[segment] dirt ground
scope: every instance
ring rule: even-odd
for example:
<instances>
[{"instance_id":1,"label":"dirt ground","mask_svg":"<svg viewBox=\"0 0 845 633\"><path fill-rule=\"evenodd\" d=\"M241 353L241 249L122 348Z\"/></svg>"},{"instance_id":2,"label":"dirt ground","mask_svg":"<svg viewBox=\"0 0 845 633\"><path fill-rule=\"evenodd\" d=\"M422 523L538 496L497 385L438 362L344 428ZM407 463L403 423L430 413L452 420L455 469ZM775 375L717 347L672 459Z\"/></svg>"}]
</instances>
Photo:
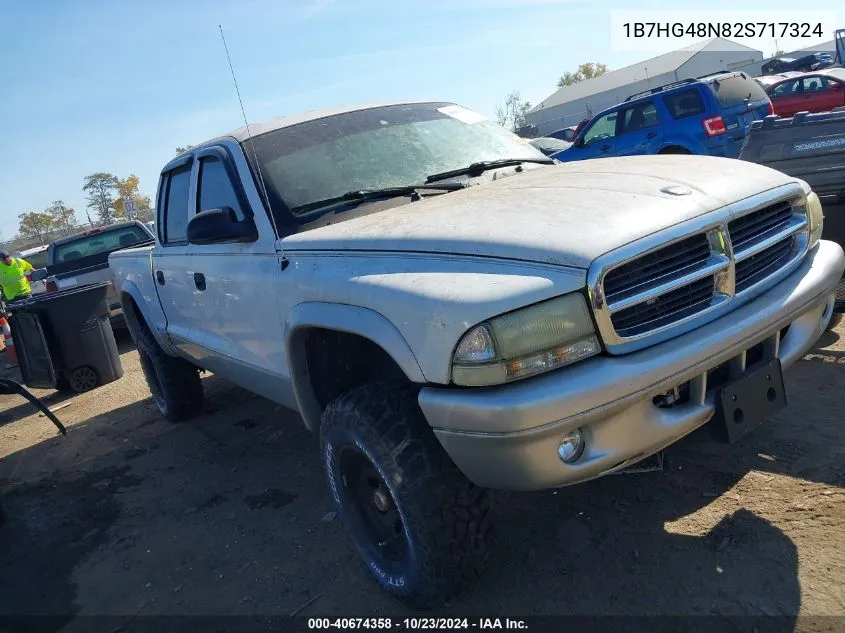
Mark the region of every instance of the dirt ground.
<instances>
[{"instance_id":1,"label":"dirt ground","mask_svg":"<svg viewBox=\"0 0 845 633\"><path fill-rule=\"evenodd\" d=\"M208 397L205 415L185 424L163 421L152 403L130 340L121 342L125 377L116 383L67 400L53 392L39 392L57 412L70 431L60 438L51 424L17 397L0 396L0 485L9 519L0 531L0 615L43 614L58 616L46 629L59 630L78 615L250 614L267 615L402 615L410 612L383 595L364 573L333 511L313 438L293 413L210 376L203 379ZM786 373L790 405L737 445L717 444L701 431L667 450L665 472L612 476L573 488L529 494L501 494L496 553L484 580L441 612L483 615L582 614L658 615L715 614L786 616L790 631L796 615L841 617L819 620L819 630L845 629L845 436L840 399L845 392L845 329L838 329Z\"/></svg>"}]
</instances>

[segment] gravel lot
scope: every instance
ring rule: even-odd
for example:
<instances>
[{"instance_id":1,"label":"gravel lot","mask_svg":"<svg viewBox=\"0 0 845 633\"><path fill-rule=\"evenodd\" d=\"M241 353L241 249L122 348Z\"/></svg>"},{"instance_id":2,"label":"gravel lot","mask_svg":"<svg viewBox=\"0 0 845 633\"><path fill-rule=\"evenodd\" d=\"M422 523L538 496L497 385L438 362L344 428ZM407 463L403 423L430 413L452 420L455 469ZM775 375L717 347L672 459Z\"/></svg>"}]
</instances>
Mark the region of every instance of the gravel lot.
<instances>
[{"instance_id":1,"label":"gravel lot","mask_svg":"<svg viewBox=\"0 0 845 633\"><path fill-rule=\"evenodd\" d=\"M58 631L75 615L225 614L398 615L408 612L379 592L361 568L332 509L314 440L291 412L209 376L204 379L208 400L204 416L175 425L160 418L150 399L131 342L122 341L123 380L66 401L53 392L38 392L53 406L70 403L56 412L70 430L65 438L17 397L0 396L0 483L10 520L0 530L0 615L43 614L61 616L45 628ZM791 405L737 445L716 444L700 431L668 450L665 472L614 476L569 489L527 494L501 494L496 556L482 583L442 612L497 616L543 614L718 614L843 616L817 620L806 630L841 630L845 625L845 430L840 410L845 381L845 328L824 336L818 347L786 373ZM789 630L799 623L785 617Z\"/></svg>"}]
</instances>

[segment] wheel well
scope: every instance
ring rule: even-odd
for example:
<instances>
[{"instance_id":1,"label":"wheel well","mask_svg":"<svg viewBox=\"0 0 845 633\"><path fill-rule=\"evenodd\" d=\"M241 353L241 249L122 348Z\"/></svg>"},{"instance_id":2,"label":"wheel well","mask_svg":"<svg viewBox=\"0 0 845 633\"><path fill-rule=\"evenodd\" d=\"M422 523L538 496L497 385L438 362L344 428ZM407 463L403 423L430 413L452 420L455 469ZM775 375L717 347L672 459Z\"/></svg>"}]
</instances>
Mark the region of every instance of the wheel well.
<instances>
[{"instance_id":1,"label":"wheel well","mask_svg":"<svg viewBox=\"0 0 845 633\"><path fill-rule=\"evenodd\" d=\"M399 380L408 382L408 378L394 360L380 346L369 339L355 334L319 328L309 330L305 340L305 358L307 365L311 389L321 412L336 398L354 388L376 380Z\"/></svg>"},{"instance_id":2,"label":"wheel well","mask_svg":"<svg viewBox=\"0 0 845 633\"><path fill-rule=\"evenodd\" d=\"M671 145L662 149L657 153L662 154L692 154L689 150L681 146L675 145Z\"/></svg>"},{"instance_id":3,"label":"wheel well","mask_svg":"<svg viewBox=\"0 0 845 633\"><path fill-rule=\"evenodd\" d=\"M121 294L121 303L126 323L133 340L137 340L137 332L142 328L147 327L143 317L133 297L129 294L125 292Z\"/></svg>"}]
</instances>

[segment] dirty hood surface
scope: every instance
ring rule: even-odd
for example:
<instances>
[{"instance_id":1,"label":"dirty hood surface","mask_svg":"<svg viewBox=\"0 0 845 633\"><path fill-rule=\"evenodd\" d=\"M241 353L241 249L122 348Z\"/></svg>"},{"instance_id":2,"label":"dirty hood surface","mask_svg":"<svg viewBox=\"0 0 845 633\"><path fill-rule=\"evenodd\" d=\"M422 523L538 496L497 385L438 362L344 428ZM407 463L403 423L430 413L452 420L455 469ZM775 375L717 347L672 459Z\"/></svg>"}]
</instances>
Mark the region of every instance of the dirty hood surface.
<instances>
[{"instance_id":1,"label":"dirty hood surface","mask_svg":"<svg viewBox=\"0 0 845 633\"><path fill-rule=\"evenodd\" d=\"M779 172L744 161L711 157L667 155L596 159L534 169L479 186L445 194L343 221L343 213L335 218L336 223L285 237L282 243L285 252L305 250L407 252L494 257L584 268L599 256L632 241L758 193L795 180ZM673 195L660 190L673 184L688 188L689 195Z\"/></svg>"}]
</instances>

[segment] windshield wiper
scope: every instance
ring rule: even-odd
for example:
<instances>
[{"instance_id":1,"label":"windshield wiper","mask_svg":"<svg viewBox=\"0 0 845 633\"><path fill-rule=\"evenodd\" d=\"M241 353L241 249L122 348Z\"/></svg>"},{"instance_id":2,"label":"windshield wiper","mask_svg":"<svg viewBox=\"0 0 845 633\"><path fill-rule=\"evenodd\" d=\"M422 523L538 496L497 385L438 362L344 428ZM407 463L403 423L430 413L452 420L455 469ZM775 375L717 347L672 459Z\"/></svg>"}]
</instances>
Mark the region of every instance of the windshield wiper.
<instances>
[{"instance_id":1,"label":"windshield wiper","mask_svg":"<svg viewBox=\"0 0 845 633\"><path fill-rule=\"evenodd\" d=\"M376 189L350 191L338 196L316 201L291 208L292 213L307 211L343 203L351 203L413 195L419 190L431 190L452 191L465 188L467 185L463 183L444 183L439 185L423 184L392 187Z\"/></svg>"},{"instance_id":2,"label":"windshield wiper","mask_svg":"<svg viewBox=\"0 0 845 633\"><path fill-rule=\"evenodd\" d=\"M473 177L481 175L484 171L500 167L514 166L526 163L555 164L555 161L549 158L508 158L502 159L476 162L464 167L430 175L426 178L426 182L429 183L462 175L468 175Z\"/></svg>"}]
</instances>

